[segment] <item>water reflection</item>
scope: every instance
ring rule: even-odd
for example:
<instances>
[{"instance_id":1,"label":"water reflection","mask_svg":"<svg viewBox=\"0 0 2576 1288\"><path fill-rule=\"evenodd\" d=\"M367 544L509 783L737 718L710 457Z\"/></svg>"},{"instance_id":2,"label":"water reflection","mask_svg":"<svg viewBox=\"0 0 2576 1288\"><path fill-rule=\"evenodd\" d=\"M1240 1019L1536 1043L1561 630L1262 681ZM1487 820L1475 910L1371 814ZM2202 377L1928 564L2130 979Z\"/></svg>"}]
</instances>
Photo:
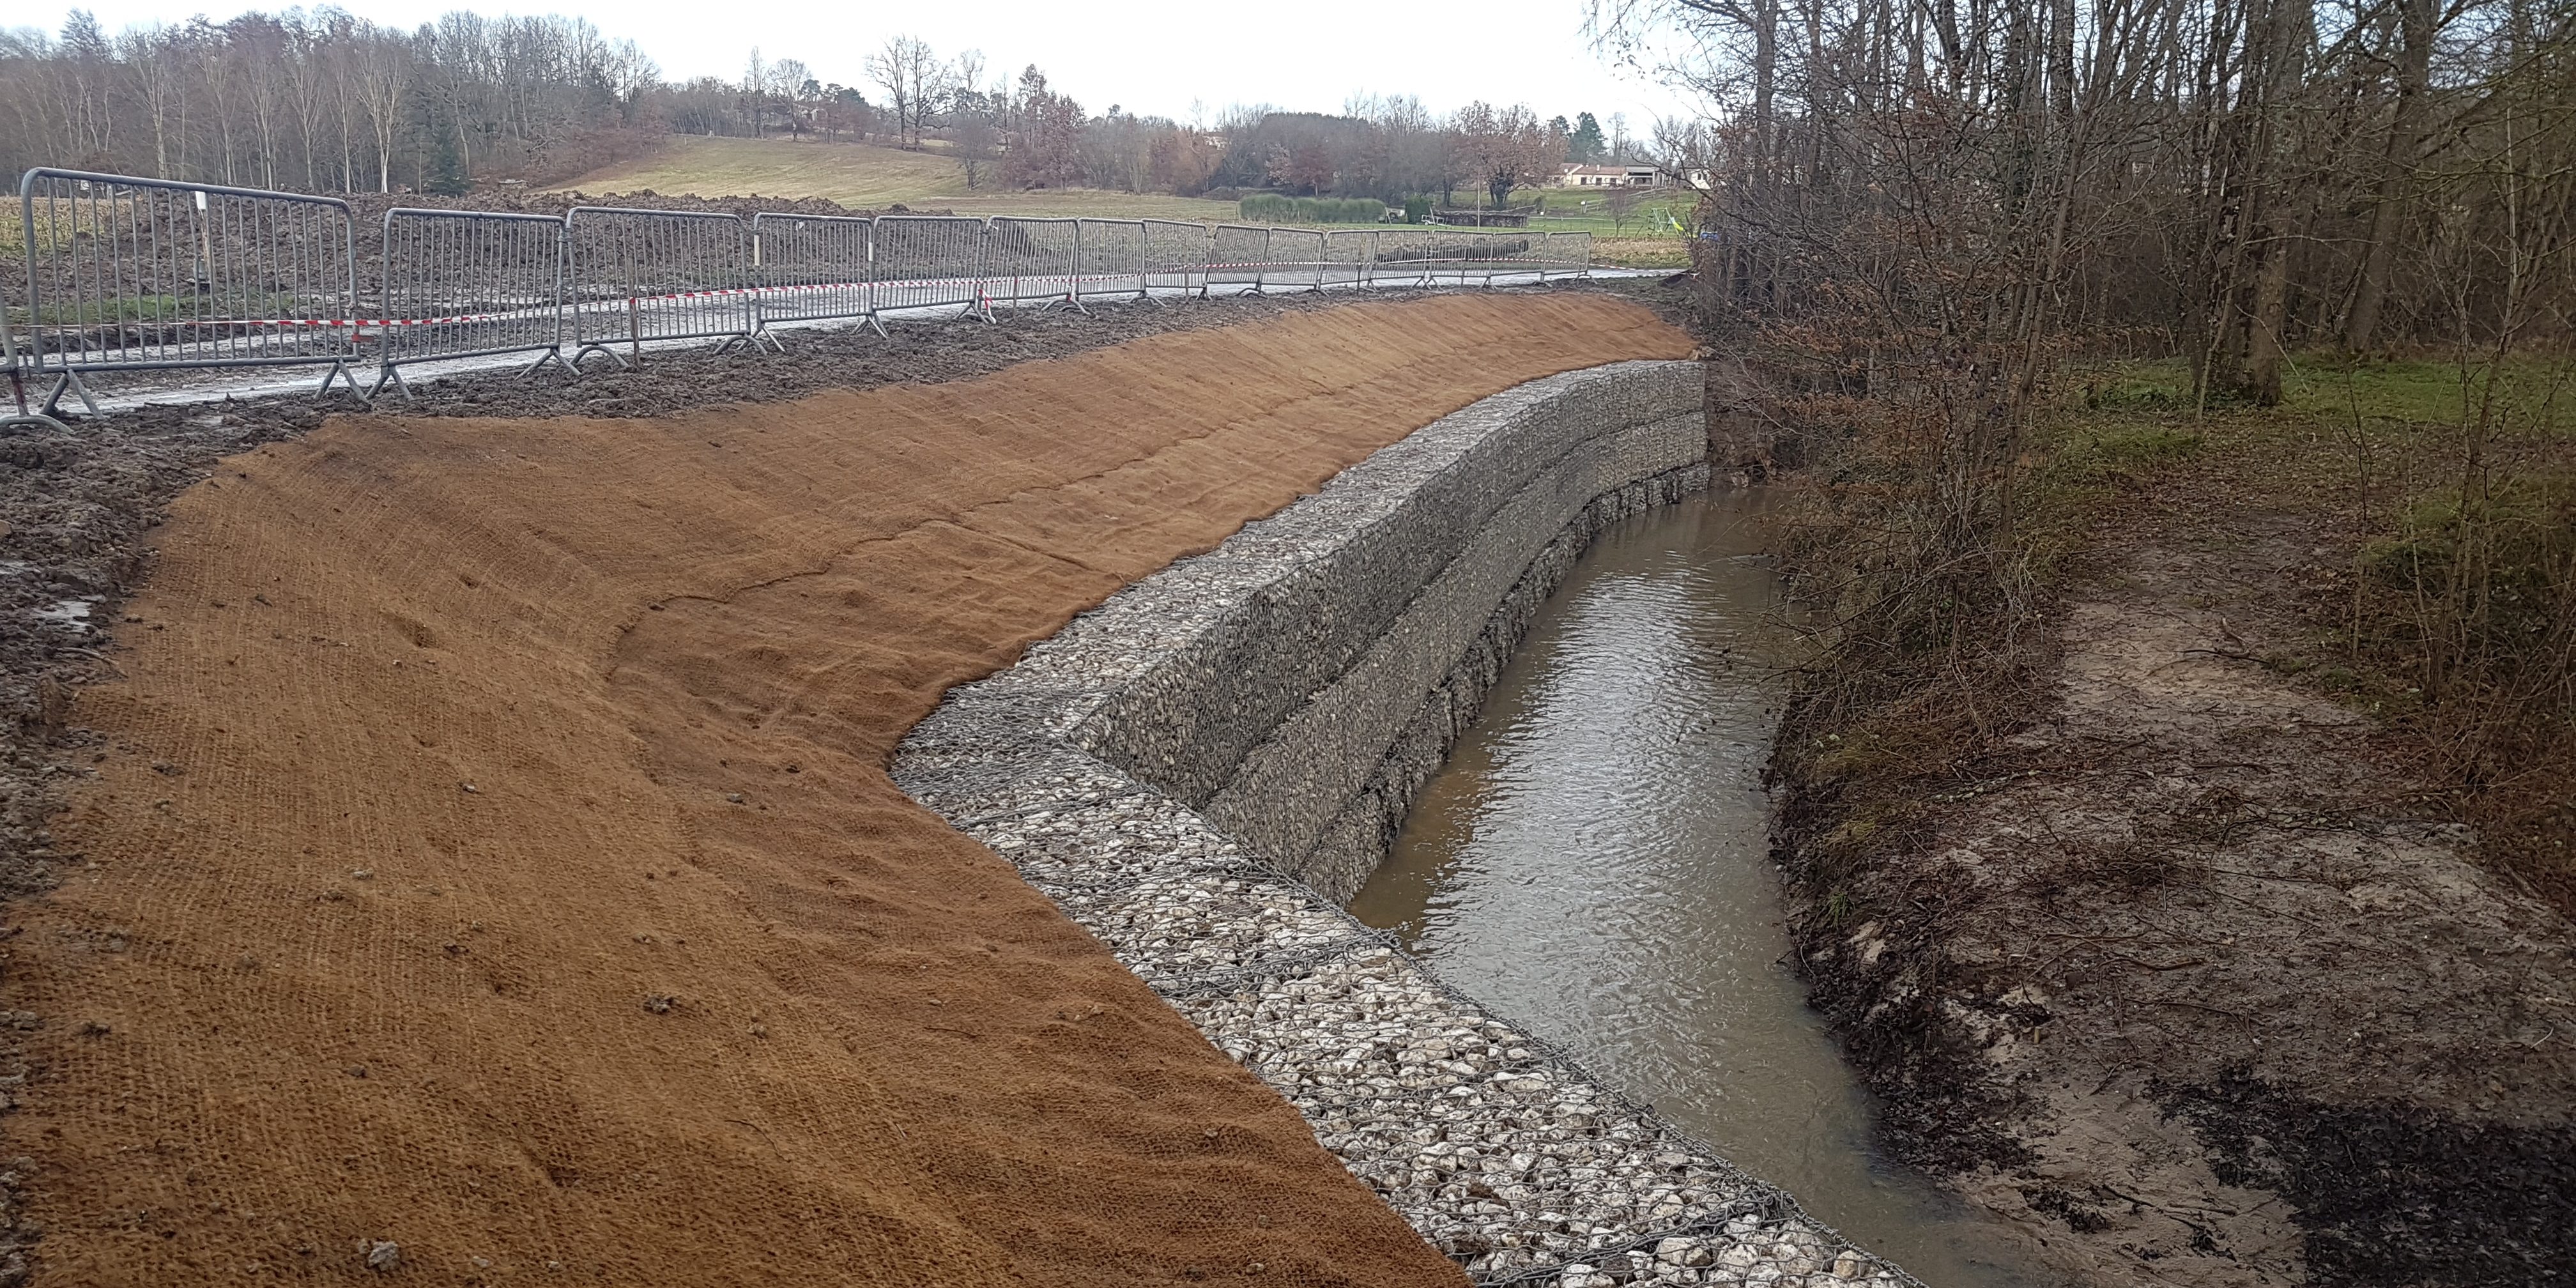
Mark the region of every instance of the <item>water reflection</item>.
<instances>
[{"instance_id":1,"label":"water reflection","mask_svg":"<svg viewBox=\"0 0 2576 1288\"><path fill-rule=\"evenodd\" d=\"M1778 621L1778 579L1761 551L1763 492L1723 491L1630 521L1595 544L1545 610L1472 729L1419 799L1391 858L1351 904L1362 921L1394 930L1455 986L1576 1053L1599 1074L1715 1145L1740 1167L1792 1191L1815 1215L1934 1285L2025 1286L2046 1281L2019 1268L1998 1230L1871 1150L1868 1102L1845 1067L1790 966L1777 877L1766 853L1767 801L1757 779L1777 715L1778 671L1794 641Z\"/></svg>"}]
</instances>

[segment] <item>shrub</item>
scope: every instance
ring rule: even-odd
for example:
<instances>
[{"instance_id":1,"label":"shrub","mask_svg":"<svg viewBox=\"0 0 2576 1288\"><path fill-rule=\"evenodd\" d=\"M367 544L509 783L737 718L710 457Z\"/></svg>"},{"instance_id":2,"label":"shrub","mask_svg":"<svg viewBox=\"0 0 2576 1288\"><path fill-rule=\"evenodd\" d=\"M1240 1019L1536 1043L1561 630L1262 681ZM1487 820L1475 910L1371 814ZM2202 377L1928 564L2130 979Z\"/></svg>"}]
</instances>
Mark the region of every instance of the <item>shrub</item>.
<instances>
[{"instance_id":1,"label":"shrub","mask_svg":"<svg viewBox=\"0 0 2576 1288\"><path fill-rule=\"evenodd\" d=\"M1377 223L1387 207L1376 199L1297 198L1276 194L1254 194L1243 197L1239 203L1240 217L1249 222L1337 223Z\"/></svg>"}]
</instances>

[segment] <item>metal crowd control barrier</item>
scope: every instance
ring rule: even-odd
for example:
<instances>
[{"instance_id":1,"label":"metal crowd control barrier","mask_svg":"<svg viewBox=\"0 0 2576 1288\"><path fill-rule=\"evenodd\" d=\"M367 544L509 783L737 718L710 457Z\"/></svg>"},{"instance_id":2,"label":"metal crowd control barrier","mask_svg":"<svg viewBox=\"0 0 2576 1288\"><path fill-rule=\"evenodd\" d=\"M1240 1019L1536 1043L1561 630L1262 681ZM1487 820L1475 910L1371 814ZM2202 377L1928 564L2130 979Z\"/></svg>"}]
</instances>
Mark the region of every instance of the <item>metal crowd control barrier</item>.
<instances>
[{"instance_id":1,"label":"metal crowd control barrier","mask_svg":"<svg viewBox=\"0 0 2576 1288\"><path fill-rule=\"evenodd\" d=\"M757 342L757 307L749 272L748 229L740 216L721 212L685 212L580 206L566 214L568 309L576 350L569 362L575 369L590 352L606 353L623 366L634 365L645 343L714 338L723 349Z\"/></svg>"},{"instance_id":2,"label":"metal crowd control barrier","mask_svg":"<svg viewBox=\"0 0 2576 1288\"><path fill-rule=\"evenodd\" d=\"M1073 218L994 217L988 221L983 293L986 303L1043 302L1042 308L1064 303L1082 309L1078 294L1081 221Z\"/></svg>"},{"instance_id":3,"label":"metal crowd control barrier","mask_svg":"<svg viewBox=\"0 0 2576 1288\"><path fill-rule=\"evenodd\" d=\"M383 223L381 316L368 322L381 336L381 367L370 397L389 384L411 397L400 368L418 362L524 353L538 354L521 376L563 359L564 219L547 215L430 209L396 208L386 212Z\"/></svg>"},{"instance_id":4,"label":"metal crowd control barrier","mask_svg":"<svg viewBox=\"0 0 2576 1288\"><path fill-rule=\"evenodd\" d=\"M1368 285L1368 269L1374 260L1378 235L1375 229L1327 231L1319 274L1319 285L1342 285L1361 287Z\"/></svg>"},{"instance_id":5,"label":"metal crowd control barrier","mask_svg":"<svg viewBox=\"0 0 2576 1288\"><path fill-rule=\"evenodd\" d=\"M771 323L863 318L883 336L883 327L874 314L872 275L873 223L868 218L758 212L751 222L752 261L759 291L755 325L765 330Z\"/></svg>"},{"instance_id":6,"label":"metal crowd control barrier","mask_svg":"<svg viewBox=\"0 0 2576 1288\"><path fill-rule=\"evenodd\" d=\"M97 411L84 372L326 364L325 392L344 379L355 393L360 340L381 341L380 372L370 397L415 363L529 353L573 367L594 351L629 366L647 343L699 339L776 345L771 323L865 318L882 336L887 315L946 308L994 322L993 301L1082 304L1088 298L1301 288L1483 282L1590 272L1592 234L1435 228L1329 229L1084 218L756 215L582 206L563 216L404 208L383 215L381 317L359 318L350 207L330 198L40 168L25 172L20 191L29 298L21 311L0 307L0 371L10 379L16 412L0 425L47 424L67 391ZM24 390L31 376L55 381L33 414Z\"/></svg>"},{"instance_id":7,"label":"metal crowd control barrier","mask_svg":"<svg viewBox=\"0 0 2576 1288\"><path fill-rule=\"evenodd\" d=\"M1446 228L1434 230L1429 236L1424 251L1425 285L1437 285L1444 277L1458 285L1467 285L1480 261L1481 249L1479 245L1481 234Z\"/></svg>"},{"instance_id":8,"label":"metal crowd control barrier","mask_svg":"<svg viewBox=\"0 0 2576 1288\"><path fill-rule=\"evenodd\" d=\"M1319 291L1322 281L1322 268L1327 242L1325 233L1319 230L1273 227L1270 232L1262 282L1265 291L1273 285Z\"/></svg>"},{"instance_id":9,"label":"metal crowd control barrier","mask_svg":"<svg viewBox=\"0 0 2576 1288\"><path fill-rule=\"evenodd\" d=\"M1145 291L1176 290L1185 296L1195 291L1204 293L1210 262L1211 229L1203 224L1150 219L1143 222Z\"/></svg>"},{"instance_id":10,"label":"metal crowd control barrier","mask_svg":"<svg viewBox=\"0 0 2576 1288\"><path fill-rule=\"evenodd\" d=\"M1431 268L1430 251L1436 235L1422 227L1381 230L1376 244L1374 261L1368 275L1371 284L1429 285Z\"/></svg>"},{"instance_id":11,"label":"metal crowd control barrier","mask_svg":"<svg viewBox=\"0 0 2576 1288\"><path fill-rule=\"evenodd\" d=\"M959 307L965 315L995 321L983 291L987 236L982 219L933 216L879 216L873 224L872 318L881 318L886 312Z\"/></svg>"},{"instance_id":12,"label":"metal crowd control barrier","mask_svg":"<svg viewBox=\"0 0 2576 1288\"><path fill-rule=\"evenodd\" d=\"M1212 293L1215 286L1223 284L1258 293L1262 285L1264 267L1268 259L1272 229L1266 226L1219 224L1212 231L1202 293Z\"/></svg>"},{"instance_id":13,"label":"metal crowd control barrier","mask_svg":"<svg viewBox=\"0 0 2576 1288\"><path fill-rule=\"evenodd\" d=\"M1140 299L1151 298L1147 287L1146 222L1085 218L1078 220L1076 297L1134 296Z\"/></svg>"},{"instance_id":14,"label":"metal crowd control barrier","mask_svg":"<svg viewBox=\"0 0 2576 1288\"><path fill-rule=\"evenodd\" d=\"M1570 273L1589 277L1593 235L1588 232L1552 232L1547 234L1548 255L1557 269Z\"/></svg>"},{"instance_id":15,"label":"metal crowd control barrier","mask_svg":"<svg viewBox=\"0 0 2576 1288\"><path fill-rule=\"evenodd\" d=\"M1544 256L1534 253L1534 248L1543 247L1544 234L1490 233L1478 238L1477 259L1483 269L1483 284L1490 289L1498 273L1509 275L1536 270L1544 282Z\"/></svg>"},{"instance_id":16,"label":"metal crowd control barrier","mask_svg":"<svg viewBox=\"0 0 2576 1288\"><path fill-rule=\"evenodd\" d=\"M55 379L41 409L51 415L68 390L95 414L96 404L81 376L97 372L326 365L323 392L344 379L354 393L355 240L350 207L338 199L38 167L24 172L20 192L28 291L23 361L27 374Z\"/></svg>"}]
</instances>

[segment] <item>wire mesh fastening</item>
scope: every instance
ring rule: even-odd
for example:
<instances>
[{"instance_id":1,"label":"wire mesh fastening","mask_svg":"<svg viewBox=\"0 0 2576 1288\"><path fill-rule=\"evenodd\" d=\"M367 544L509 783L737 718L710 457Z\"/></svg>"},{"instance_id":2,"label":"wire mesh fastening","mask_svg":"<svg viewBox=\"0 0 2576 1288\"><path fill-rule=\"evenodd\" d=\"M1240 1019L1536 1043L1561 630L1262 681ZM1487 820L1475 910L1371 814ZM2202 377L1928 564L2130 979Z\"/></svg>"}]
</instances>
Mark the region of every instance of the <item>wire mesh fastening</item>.
<instances>
[{"instance_id":1,"label":"wire mesh fastening","mask_svg":"<svg viewBox=\"0 0 2576 1288\"><path fill-rule=\"evenodd\" d=\"M1147 297L1146 221L1085 218L1078 220L1076 298Z\"/></svg>"},{"instance_id":2,"label":"wire mesh fastening","mask_svg":"<svg viewBox=\"0 0 2576 1288\"><path fill-rule=\"evenodd\" d=\"M1184 296L1194 292L1204 293L1210 261L1210 228L1203 224L1151 219L1143 221L1145 290L1149 294L1156 291L1176 291Z\"/></svg>"},{"instance_id":3,"label":"wire mesh fastening","mask_svg":"<svg viewBox=\"0 0 2576 1288\"><path fill-rule=\"evenodd\" d=\"M42 409L50 415L68 390L96 412L83 372L326 364L323 391L345 379L352 391L356 302L352 218L349 206L338 199L37 167L25 172L20 185L21 227L28 264L23 357L26 374L55 378Z\"/></svg>"},{"instance_id":4,"label":"wire mesh fastening","mask_svg":"<svg viewBox=\"0 0 2576 1288\"><path fill-rule=\"evenodd\" d=\"M882 319L887 313L931 309L962 309L965 314L995 321L982 291L987 240L985 222L976 218L929 216L879 216L873 226L874 254L871 297L872 319Z\"/></svg>"},{"instance_id":5,"label":"wire mesh fastening","mask_svg":"<svg viewBox=\"0 0 2576 1288\"><path fill-rule=\"evenodd\" d=\"M1071 218L996 217L988 221L982 296L988 304L1038 302L1045 306L1065 303L1081 308L1078 294L1081 221Z\"/></svg>"},{"instance_id":6,"label":"wire mesh fastening","mask_svg":"<svg viewBox=\"0 0 2576 1288\"><path fill-rule=\"evenodd\" d=\"M871 283L873 224L868 218L758 212L751 221L751 253L758 288L755 325L765 331L772 323L864 318L874 325Z\"/></svg>"},{"instance_id":7,"label":"wire mesh fastening","mask_svg":"<svg viewBox=\"0 0 2576 1288\"><path fill-rule=\"evenodd\" d=\"M390 383L410 396L399 369L423 361L529 353L538 355L522 375L563 357L563 218L535 214L396 208L384 214L380 305L366 322L380 339L381 367L372 394Z\"/></svg>"},{"instance_id":8,"label":"wire mesh fastening","mask_svg":"<svg viewBox=\"0 0 2576 1288\"><path fill-rule=\"evenodd\" d=\"M1212 231L1202 293L1213 293L1215 286L1226 285L1257 293L1262 288L1264 267L1268 259L1272 228L1220 223Z\"/></svg>"},{"instance_id":9,"label":"wire mesh fastening","mask_svg":"<svg viewBox=\"0 0 2576 1288\"><path fill-rule=\"evenodd\" d=\"M566 213L568 310L575 349L573 367L592 352L606 353L624 367L639 361L645 343L705 339L722 340L720 348L755 342L757 314L745 221L732 213L663 211L581 206Z\"/></svg>"}]
</instances>

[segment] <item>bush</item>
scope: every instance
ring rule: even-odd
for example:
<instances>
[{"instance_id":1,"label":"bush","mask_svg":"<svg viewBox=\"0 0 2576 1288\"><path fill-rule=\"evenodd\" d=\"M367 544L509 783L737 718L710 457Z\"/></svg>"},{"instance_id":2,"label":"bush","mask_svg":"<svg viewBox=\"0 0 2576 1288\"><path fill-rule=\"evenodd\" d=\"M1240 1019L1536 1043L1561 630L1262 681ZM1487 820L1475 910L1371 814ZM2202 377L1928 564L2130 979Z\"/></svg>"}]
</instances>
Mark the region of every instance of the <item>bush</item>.
<instances>
[{"instance_id":1,"label":"bush","mask_svg":"<svg viewBox=\"0 0 2576 1288\"><path fill-rule=\"evenodd\" d=\"M1239 207L1240 217L1249 222L1337 223L1377 223L1387 207L1376 199L1293 198L1277 194L1253 194L1240 198Z\"/></svg>"},{"instance_id":2,"label":"bush","mask_svg":"<svg viewBox=\"0 0 2576 1288\"><path fill-rule=\"evenodd\" d=\"M1431 199L1426 196L1405 197L1403 205L1405 223L1413 225L1421 225L1430 223L1433 206Z\"/></svg>"}]
</instances>

